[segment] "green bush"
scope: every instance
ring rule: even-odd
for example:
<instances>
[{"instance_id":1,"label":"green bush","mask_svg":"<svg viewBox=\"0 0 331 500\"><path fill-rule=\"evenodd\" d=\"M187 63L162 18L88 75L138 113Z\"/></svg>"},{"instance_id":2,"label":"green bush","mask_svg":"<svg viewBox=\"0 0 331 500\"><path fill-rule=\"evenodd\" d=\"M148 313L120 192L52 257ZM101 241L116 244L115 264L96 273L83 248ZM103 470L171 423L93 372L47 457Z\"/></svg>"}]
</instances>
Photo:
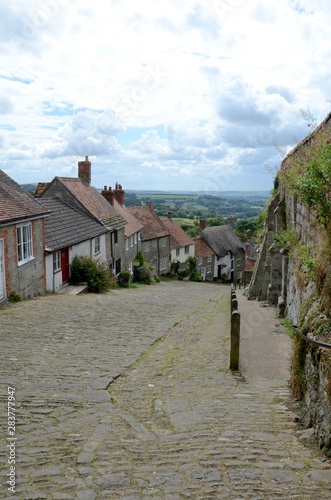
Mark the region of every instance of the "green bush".
<instances>
[{"instance_id":1,"label":"green bush","mask_svg":"<svg viewBox=\"0 0 331 500\"><path fill-rule=\"evenodd\" d=\"M20 294L14 291L11 291L9 294L8 298L9 302L18 302L22 300L22 298Z\"/></svg>"},{"instance_id":2,"label":"green bush","mask_svg":"<svg viewBox=\"0 0 331 500\"><path fill-rule=\"evenodd\" d=\"M201 275L198 271L193 271L190 277L191 282L192 281L199 282L203 281L203 279Z\"/></svg>"},{"instance_id":3,"label":"green bush","mask_svg":"<svg viewBox=\"0 0 331 500\"><path fill-rule=\"evenodd\" d=\"M100 293L108 291L111 287L111 276L109 271L103 264L96 262L91 257L75 256L71 265L71 273L70 284L78 284L82 282L86 282L88 286L88 291L96 293Z\"/></svg>"},{"instance_id":4,"label":"green bush","mask_svg":"<svg viewBox=\"0 0 331 500\"><path fill-rule=\"evenodd\" d=\"M124 270L120 272L118 276L118 282L119 286L126 287L128 287L131 277L131 272L127 270Z\"/></svg>"},{"instance_id":5,"label":"green bush","mask_svg":"<svg viewBox=\"0 0 331 500\"><path fill-rule=\"evenodd\" d=\"M146 263L142 265L136 268L135 267L135 272L134 277L135 281L147 284L152 284L154 280L155 272L155 267L150 264Z\"/></svg>"},{"instance_id":6,"label":"green bush","mask_svg":"<svg viewBox=\"0 0 331 500\"><path fill-rule=\"evenodd\" d=\"M136 256L136 260L140 261L139 262L139 266L141 266L145 264L145 259L143 254L142 251L138 251L137 255Z\"/></svg>"}]
</instances>

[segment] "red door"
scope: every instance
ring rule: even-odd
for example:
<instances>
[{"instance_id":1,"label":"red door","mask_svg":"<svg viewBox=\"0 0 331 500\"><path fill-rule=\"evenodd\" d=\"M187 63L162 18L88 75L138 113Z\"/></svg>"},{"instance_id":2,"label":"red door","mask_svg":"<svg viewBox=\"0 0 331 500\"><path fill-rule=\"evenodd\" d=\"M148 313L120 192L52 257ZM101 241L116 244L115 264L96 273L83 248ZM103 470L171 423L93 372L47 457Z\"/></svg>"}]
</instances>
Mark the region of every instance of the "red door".
<instances>
[{"instance_id":1,"label":"red door","mask_svg":"<svg viewBox=\"0 0 331 500\"><path fill-rule=\"evenodd\" d=\"M62 279L62 283L64 283L68 282L69 278L69 249L67 248L61 250L61 259Z\"/></svg>"}]
</instances>

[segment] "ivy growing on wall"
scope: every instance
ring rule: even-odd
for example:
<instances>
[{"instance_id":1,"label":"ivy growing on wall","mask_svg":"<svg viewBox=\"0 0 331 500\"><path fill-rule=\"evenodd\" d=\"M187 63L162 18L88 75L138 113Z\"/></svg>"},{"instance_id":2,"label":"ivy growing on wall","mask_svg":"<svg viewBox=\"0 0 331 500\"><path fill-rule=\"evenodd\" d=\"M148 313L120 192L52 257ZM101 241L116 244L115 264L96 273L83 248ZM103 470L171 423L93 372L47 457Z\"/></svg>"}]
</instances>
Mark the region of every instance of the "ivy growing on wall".
<instances>
[{"instance_id":1,"label":"ivy growing on wall","mask_svg":"<svg viewBox=\"0 0 331 500\"><path fill-rule=\"evenodd\" d=\"M318 220L322 225L327 226L331 219L331 132L326 122L307 139L303 141L284 161L279 173L279 179L281 183L289 188L292 194L296 195L305 203L314 209Z\"/></svg>"}]
</instances>

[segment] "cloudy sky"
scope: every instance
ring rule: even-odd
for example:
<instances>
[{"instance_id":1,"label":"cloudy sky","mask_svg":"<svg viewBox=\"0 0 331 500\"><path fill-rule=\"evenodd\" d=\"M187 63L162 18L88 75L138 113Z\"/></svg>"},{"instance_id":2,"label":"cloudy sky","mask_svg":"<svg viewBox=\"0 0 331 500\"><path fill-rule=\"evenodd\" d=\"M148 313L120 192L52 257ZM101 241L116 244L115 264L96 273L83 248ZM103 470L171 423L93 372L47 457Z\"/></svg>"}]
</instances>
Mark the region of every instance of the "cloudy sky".
<instances>
[{"instance_id":1,"label":"cloudy sky","mask_svg":"<svg viewBox=\"0 0 331 500\"><path fill-rule=\"evenodd\" d=\"M205 191L242 190L271 190L275 167L281 162L281 152L288 151L310 131L300 111L309 109L318 123L330 112L331 52L330 34L331 14L328 0L279 0L272 2L265 0L143 0L136 2L125 0L14 0L2 1L0 5L0 128L1 168L19 183L50 181L55 176L77 176L77 162L88 154L92 162L92 182L96 187L113 186L117 180L126 189L200 190Z\"/></svg>"}]
</instances>

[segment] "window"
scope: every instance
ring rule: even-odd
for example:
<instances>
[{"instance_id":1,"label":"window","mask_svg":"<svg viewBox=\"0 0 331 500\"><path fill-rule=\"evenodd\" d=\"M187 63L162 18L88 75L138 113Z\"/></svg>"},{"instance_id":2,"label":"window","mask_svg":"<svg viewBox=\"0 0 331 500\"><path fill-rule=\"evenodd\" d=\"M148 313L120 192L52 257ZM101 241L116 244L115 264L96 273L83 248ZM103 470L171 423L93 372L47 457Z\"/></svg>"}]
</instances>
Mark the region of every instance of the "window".
<instances>
[{"instance_id":1,"label":"window","mask_svg":"<svg viewBox=\"0 0 331 500\"><path fill-rule=\"evenodd\" d=\"M61 252L59 251L57 251L53 253L53 271L54 273L60 270L61 270Z\"/></svg>"},{"instance_id":2,"label":"window","mask_svg":"<svg viewBox=\"0 0 331 500\"><path fill-rule=\"evenodd\" d=\"M180 254L180 248L176 248L176 256L179 256Z\"/></svg>"},{"instance_id":3,"label":"window","mask_svg":"<svg viewBox=\"0 0 331 500\"><path fill-rule=\"evenodd\" d=\"M188 254L189 252L189 246L185 246L185 254Z\"/></svg>"},{"instance_id":4,"label":"window","mask_svg":"<svg viewBox=\"0 0 331 500\"><path fill-rule=\"evenodd\" d=\"M211 273L211 266L208 266L207 269L207 273Z\"/></svg>"},{"instance_id":5,"label":"window","mask_svg":"<svg viewBox=\"0 0 331 500\"><path fill-rule=\"evenodd\" d=\"M137 242L137 233L135 233L134 236L134 244L138 243Z\"/></svg>"},{"instance_id":6,"label":"window","mask_svg":"<svg viewBox=\"0 0 331 500\"><path fill-rule=\"evenodd\" d=\"M141 237L140 232L138 232L138 241L140 241Z\"/></svg>"},{"instance_id":7,"label":"window","mask_svg":"<svg viewBox=\"0 0 331 500\"><path fill-rule=\"evenodd\" d=\"M94 239L94 252L95 254L100 253L100 236L99 236Z\"/></svg>"},{"instance_id":8,"label":"window","mask_svg":"<svg viewBox=\"0 0 331 500\"><path fill-rule=\"evenodd\" d=\"M23 264L28 261L33 259L33 255L32 232L32 224L28 223L23 225L17 226L17 238L18 260L18 264Z\"/></svg>"},{"instance_id":9,"label":"window","mask_svg":"<svg viewBox=\"0 0 331 500\"><path fill-rule=\"evenodd\" d=\"M239 267L241 266L241 259L237 259L236 263L238 268Z\"/></svg>"},{"instance_id":10,"label":"window","mask_svg":"<svg viewBox=\"0 0 331 500\"><path fill-rule=\"evenodd\" d=\"M212 257L210 254L208 257L208 262L212 262Z\"/></svg>"},{"instance_id":11,"label":"window","mask_svg":"<svg viewBox=\"0 0 331 500\"><path fill-rule=\"evenodd\" d=\"M144 242L142 246L142 248L143 252L147 252L150 251L150 243L148 242Z\"/></svg>"},{"instance_id":12,"label":"window","mask_svg":"<svg viewBox=\"0 0 331 500\"><path fill-rule=\"evenodd\" d=\"M118 230L115 230L114 233L114 244L118 243Z\"/></svg>"},{"instance_id":13,"label":"window","mask_svg":"<svg viewBox=\"0 0 331 500\"><path fill-rule=\"evenodd\" d=\"M117 259L115 262L115 272L117 276L121 271L121 259Z\"/></svg>"},{"instance_id":14,"label":"window","mask_svg":"<svg viewBox=\"0 0 331 500\"><path fill-rule=\"evenodd\" d=\"M134 243L133 236L130 236L130 247L132 247Z\"/></svg>"},{"instance_id":15,"label":"window","mask_svg":"<svg viewBox=\"0 0 331 500\"><path fill-rule=\"evenodd\" d=\"M126 250L130 249L129 248L129 240L126 236L125 242L126 246Z\"/></svg>"},{"instance_id":16,"label":"window","mask_svg":"<svg viewBox=\"0 0 331 500\"><path fill-rule=\"evenodd\" d=\"M198 258L198 265L202 265L203 261L203 259L202 258Z\"/></svg>"},{"instance_id":17,"label":"window","mask_svg":"<svg viewBox=\"0 0 331 500\"><path fill-rule=\"evenodd\" d=\"M165 237L163 238L161 238L160 241L160 246L162 247L166 247L167 243L167 238Z\"/></svg>"},{"instance_id":18,"label":"window","mask_svg":"<svg viewBox=\"0 0 331 500\"><path fill-rule=\"evenodd\" d=\"M167 260L166 258L162 258L161 260L160 258L160 271L162 270L166 270L167 264Z\"/></svg>"}]
</instances>

